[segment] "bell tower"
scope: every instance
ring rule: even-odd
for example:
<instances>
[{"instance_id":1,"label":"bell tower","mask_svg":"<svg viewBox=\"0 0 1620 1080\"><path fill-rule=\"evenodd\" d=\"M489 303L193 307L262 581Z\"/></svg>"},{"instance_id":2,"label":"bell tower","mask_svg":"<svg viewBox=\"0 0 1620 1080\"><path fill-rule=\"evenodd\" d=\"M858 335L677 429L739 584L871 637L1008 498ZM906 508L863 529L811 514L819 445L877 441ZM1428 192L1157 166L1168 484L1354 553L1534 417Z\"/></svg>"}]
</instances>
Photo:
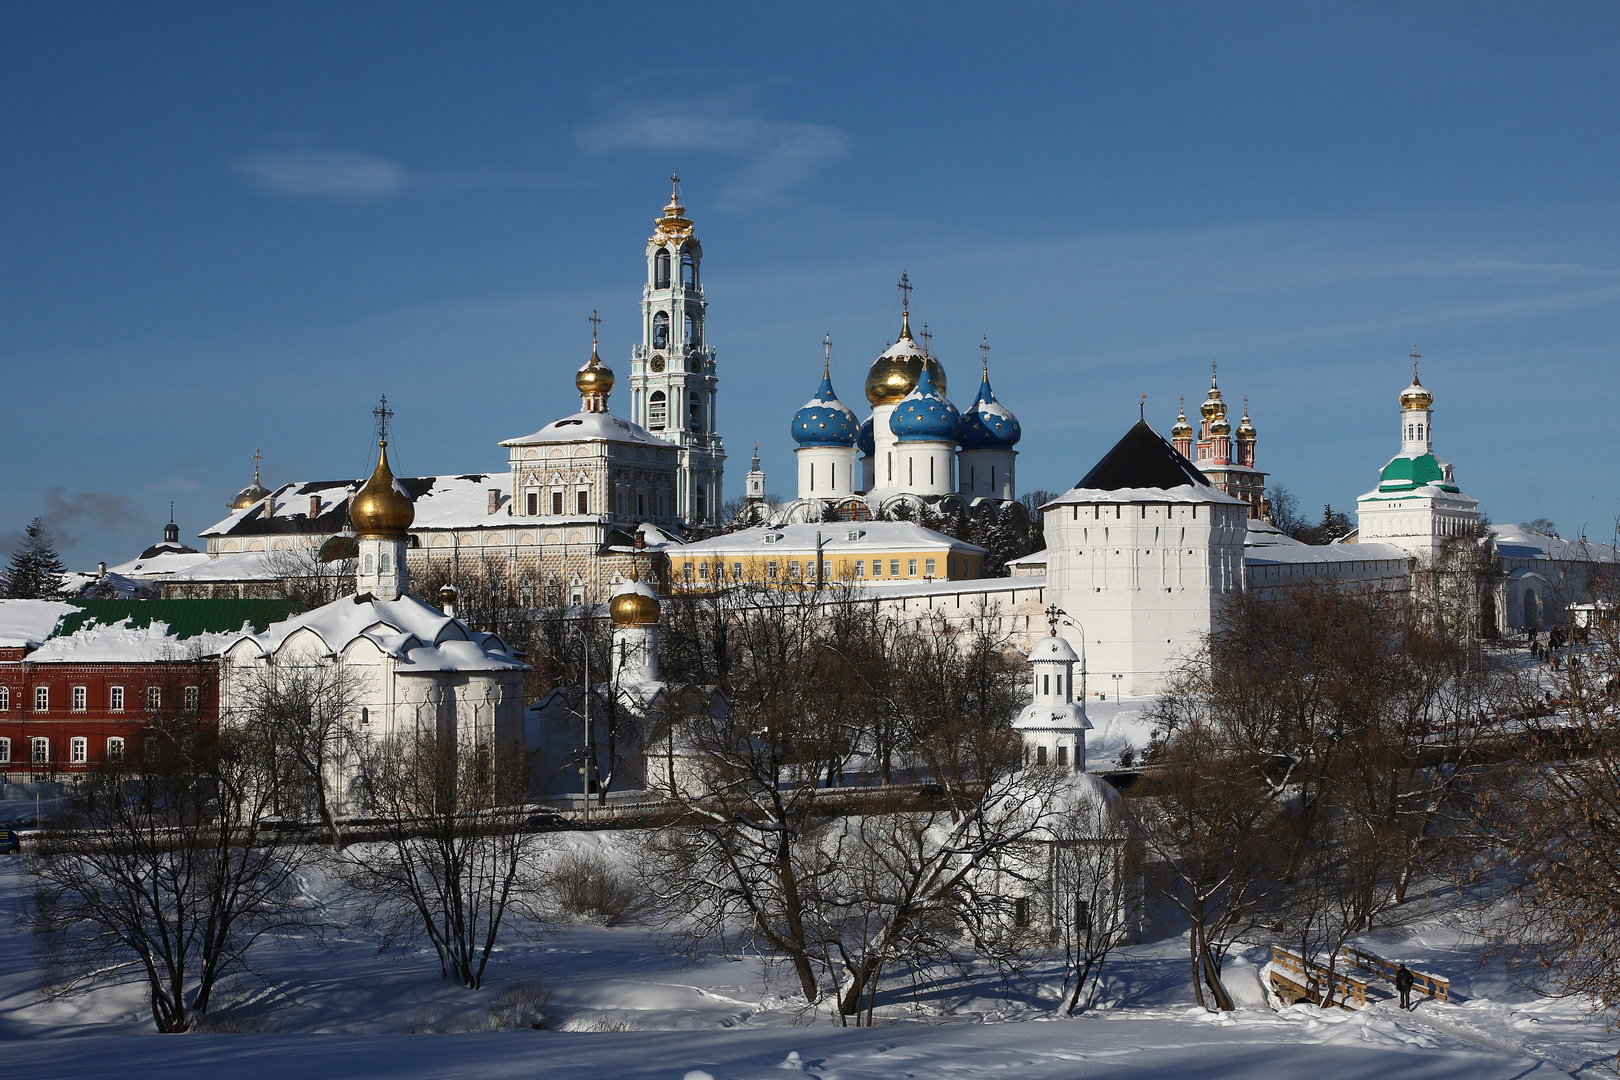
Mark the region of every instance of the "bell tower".
<instances>
[{"instance_id":1,"label":"bell tower","mask_svg":"<svg viewBox=\"0 0 1620 1080\"><path fill-rule=\"evenodd\" d=\"M676 447L677 466L675 512L686 524L696 526L720 523L724 453L717 427L717 379L715 350L706 343L706 306L700 272L702 249L680 199L678 176L671 175L672 195L646 247L647 275L642 297L643 340L634 350L631 363L631 420Z\"/></svg>"}]
</instances>

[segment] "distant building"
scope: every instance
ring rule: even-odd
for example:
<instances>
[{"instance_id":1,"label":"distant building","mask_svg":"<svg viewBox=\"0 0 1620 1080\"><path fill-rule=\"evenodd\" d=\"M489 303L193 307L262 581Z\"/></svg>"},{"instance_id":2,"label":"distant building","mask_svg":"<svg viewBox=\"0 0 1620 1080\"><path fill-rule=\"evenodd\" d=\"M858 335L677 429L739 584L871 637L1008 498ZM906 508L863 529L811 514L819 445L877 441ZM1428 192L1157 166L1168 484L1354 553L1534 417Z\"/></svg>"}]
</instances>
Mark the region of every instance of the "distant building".
<instances>
[{"instance_id":1,"label":"distant building","mask_svg":"<svg viewBox=\"0 0 1620 1080\"><path fill-rule=\"evenodd\" d=\"M668 552L672 588L706 588L745 583L787 586L814 586L820 584L861 585L906 581L969 580L981 577L986 550L907 521L867 521L758 526L688 544Z\"/></svg>"}]
</instances>

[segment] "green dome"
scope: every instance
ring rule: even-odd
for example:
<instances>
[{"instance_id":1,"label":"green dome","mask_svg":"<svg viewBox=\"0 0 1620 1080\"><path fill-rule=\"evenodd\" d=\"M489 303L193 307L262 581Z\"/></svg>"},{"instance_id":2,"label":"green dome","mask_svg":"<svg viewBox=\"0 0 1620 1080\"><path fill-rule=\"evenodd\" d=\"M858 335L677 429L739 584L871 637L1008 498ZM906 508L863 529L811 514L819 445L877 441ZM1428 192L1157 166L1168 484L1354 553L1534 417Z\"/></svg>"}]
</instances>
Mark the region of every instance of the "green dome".
<instances>
[{"instance_id":1,"label":"green dome","mask_svg":"<svg viewBox=\"0 0 1620 1080\"><path fill-rule=\"evenodd\" d=\"M1431 452L1417 457L1398 456L1389 462L1381 472L1379 488L1380 493L1411 491L1424 486L1433 485L1445 490L1454 492L1459 489L1447 482L1444 469Z\"/></svg>"}]
</instances>

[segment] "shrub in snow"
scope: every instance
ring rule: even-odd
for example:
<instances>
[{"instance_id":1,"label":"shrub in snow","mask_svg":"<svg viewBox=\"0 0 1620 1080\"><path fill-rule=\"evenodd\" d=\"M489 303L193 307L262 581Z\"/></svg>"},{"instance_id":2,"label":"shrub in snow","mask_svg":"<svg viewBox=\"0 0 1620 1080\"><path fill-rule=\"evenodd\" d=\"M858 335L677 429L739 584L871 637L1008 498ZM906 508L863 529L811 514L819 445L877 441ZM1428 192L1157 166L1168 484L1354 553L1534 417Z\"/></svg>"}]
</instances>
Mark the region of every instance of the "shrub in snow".
<instances>
[{"instance_id":1,"label":"shrub in snow","mask_svg":"<svg viewBox=\"0 0 1620 1080\"><path fill-rule=\"evenodd\" d=\"M639 921L648 914L651 907L649 897L630 876L615 867L603 855L572 852L562 857L553 874L549 889L553 903L561 914L610 926Z\"/></svg>"}]
</instances>

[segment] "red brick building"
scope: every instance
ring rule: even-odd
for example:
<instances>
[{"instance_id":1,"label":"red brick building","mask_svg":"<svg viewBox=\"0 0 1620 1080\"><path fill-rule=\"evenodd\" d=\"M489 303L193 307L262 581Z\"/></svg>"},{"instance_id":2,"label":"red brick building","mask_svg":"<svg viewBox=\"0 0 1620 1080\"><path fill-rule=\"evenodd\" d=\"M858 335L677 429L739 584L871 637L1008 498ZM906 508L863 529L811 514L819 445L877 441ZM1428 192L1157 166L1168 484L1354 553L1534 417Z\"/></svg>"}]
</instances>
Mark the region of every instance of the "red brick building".
<instances>
[{"instance_id":1,"label":"red brick building","mask_svg":"<svg viewBox=\"0 0 1620 1080\"><path fill-rule=\"evenodd\" d=\"M258 632L295 611L287 602L263 600L0 601L0 772L9 783L64 779L101 761L137 754L157 731L177 720L210 725L218 722L219 649L249 624Z\"/></svg>"}]
</instances>

